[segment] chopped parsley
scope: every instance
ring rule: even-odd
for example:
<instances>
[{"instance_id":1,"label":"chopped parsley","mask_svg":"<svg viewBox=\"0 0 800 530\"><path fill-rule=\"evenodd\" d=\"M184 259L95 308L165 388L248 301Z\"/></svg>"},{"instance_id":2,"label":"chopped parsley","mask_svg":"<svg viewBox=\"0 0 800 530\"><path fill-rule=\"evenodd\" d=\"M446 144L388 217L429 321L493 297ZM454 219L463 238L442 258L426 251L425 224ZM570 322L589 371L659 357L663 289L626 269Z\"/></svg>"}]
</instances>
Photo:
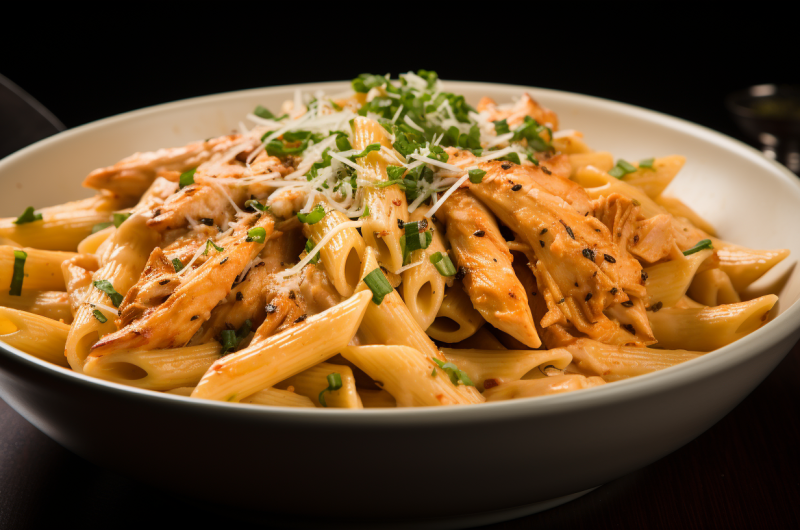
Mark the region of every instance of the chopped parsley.
<instances>
[{"instance_id":1,"label":"chopped parsley","mask_svg":"<svg viewBox=\"0 0 800 530\"><path fill-rule=\"evenodd\" d=\"M461 384L467 386L476 386L465 372L461 370L454 364L450 362L444 362L434 358L432 360L448 375L452 383L455 385Z\"/></svg>"},{"instance_id":2,"label":"chopped parsley","mask_svg":"<svg viewBox=\"0 0 800 530\"><path fill-rule=\"evenodd\" d=\"M696 245L689 249L683 251L683 255L686 256L693 254L705 249L713 249L712 242L710 239L706 239L699 241Z\"/></svg>"},{"instance_id":3,"label":"chopped parsley","mask_svg":"<svg viewBox=\"0 0 800 530\"><path fill-rule=\"evenodd\" d=\"M100 280L98 281L93 281L94 287L103 292L109 297L115 307L119 307L123 299L123 295L122 295L116 291L110 281L106 280Z\"/></svg>"},{"instance_id":4,"label":"chopped parsley","mask_svg":"<svg viewBox=\"0 0 800 530\"><path fill-rule=\"evenodd\" d=\"M335 372L327 375L328 387L321 391L318 397L319 402L323 407L327 407L324 395L326 392L330 392L339 390L342 386L342 382L341 375Z\"/></svg>"},{"instance_id":5,"label":"chopped parsley","mask_svg":"<svg viewBox=\"0 0 800 530\"><path fill-rule=\"evenodd\" d=\"M195 183L194 178L197 168L195 168L185 172L180 175L179 180L179 187L182 189L187 186L191 185Z\"/></svg>"},{"instance_id":6,"label":"chopped parsley","mask_svg":"<svg viewBox=\"0 0 800 530\"><path fill-rule=\"evenodd\" d=\"M17 225L25 224L35 222L43 219L42 214L34 214L34 207L30 206L25 209L25 210L13 223Z\"/></svg>"},{"instance_id":7,"label":"chopped parsley","mask_svg":"<svg viewBox=\"0 0 800 530\"><path fill-rule=\"evenodd\" d=\"M224 356L237 348L239 344L250 332L252 328L252 322L248 318L238 331L224 329L220 334L222 345L222 350L221 355Z\"/></svg>"},{"instance_id":8,"label":"chopped parsley","mask_svg":"<svg viewBox=\"0 0 800 530\"><path fill-rule=\"evenodd\" d=\"M24 268L27 257L27 252L20 250L13 250L14 257L13 272L10 286L9 295L14 296L21 296L22 285L24 280Z\"/></svg>"},{"instance_id":9,"label":"chopped parsley","mask_svg":"<svg viewBox=\"0 0 800 530\"><path fill-rule=\"evenodd\" d=\"M297 216L300 222L311 225L317 223L324 217L326 213L324 208L321 204L317 204L310 212L306 213L298 212Z\"/></svg>"},{"instance_id":10,"label":"chopped parsley","mask_svg":"<svg viewBox=\"0 0 800 530\"><path fill-rule=\"evenodd\" d=\"M102 324L107 322L107 318L100 310L94 309L92 312L93 316Z\"/></svg>"}]
</instances>

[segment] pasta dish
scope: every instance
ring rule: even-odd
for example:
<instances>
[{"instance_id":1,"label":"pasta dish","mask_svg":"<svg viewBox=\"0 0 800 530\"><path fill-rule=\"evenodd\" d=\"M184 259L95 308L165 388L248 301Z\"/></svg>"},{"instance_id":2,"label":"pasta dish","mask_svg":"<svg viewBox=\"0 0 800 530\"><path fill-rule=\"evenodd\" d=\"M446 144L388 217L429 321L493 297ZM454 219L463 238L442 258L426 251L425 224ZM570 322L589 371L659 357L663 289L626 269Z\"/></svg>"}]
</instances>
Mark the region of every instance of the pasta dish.
<instances>
[{"instance_id":1,"label":"pasta dish","mask_svg":"<svg viewBox=\"0 0 800 530\"><path fill-rule=\"evenodd\" d=\"M686 162L682 155L649 156L633 163L590 148L579 131L559 128L559 116L524 93L515 101L498 103L485 96L472 107L463 96L448 92L435 73L423 70L398 77L361 74L346 94L297 93L275 113L259 104L232 134L134 155L88 174L83 185L97 191L93 197L56 206L28 208L0 222L0 340L30 354L79 373L148 390L214 400L276 406L360 409L482 403L576 391L668 368L727 345L763 326L778 300L773 294L748 299L746 288L788 255L788 250L753 250L717 238L714 228L680 200L662 193Z\"/></svg>"}]
</instances>

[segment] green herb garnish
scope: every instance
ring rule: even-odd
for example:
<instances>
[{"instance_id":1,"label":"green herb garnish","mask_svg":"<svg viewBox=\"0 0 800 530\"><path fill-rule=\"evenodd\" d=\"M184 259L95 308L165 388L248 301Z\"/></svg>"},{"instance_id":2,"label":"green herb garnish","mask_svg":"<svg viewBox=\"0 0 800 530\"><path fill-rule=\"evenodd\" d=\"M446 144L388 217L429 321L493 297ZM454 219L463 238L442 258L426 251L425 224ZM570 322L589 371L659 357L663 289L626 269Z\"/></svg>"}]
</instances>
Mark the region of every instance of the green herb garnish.
<instances>
[{"instance_id":1,"label":"green herb garnish","mask_svg":"<svg viewBox=\"0 0 800 530\"><path fill-rule=\"evenodd\" d=\"M205 249L202 255L207 255L209 251L209 246L213 247L217 252L221 252L224 251L224 247L217 246L211 239L208 239L206 243Z\"/></svg>"},{"instance_id":2,"label":"green herb garnish","mask_svg":"<svg viewBox=\"0 0 800 530\"><path fill-rule=\"evenodd\" d=\"M101 323L106 323L108 319L105 316L100 310L96 309L92 311L93 316Z\"/></svg>"},{"instance_id":3,"label":"green herb garnish","mask_svg":"<svg viewBox=\"0 0 800 530\"><path fill-rule=\"evenodd\" d=\"M187 186L191 185L195 183L194 178L197 169L195 168L185 172L180 175L179 180L179 186L181 189Z\"/></svg>"},{"instance_id":4,"label":"green herb garnish","mask_svg":"<svg viewBox=\"0 0 800 530\"><path fill-rule=\"evenodd\" d=\"M100 231L113 225L115 223L108 221L110 222L106 222L95 224L92 229L92 234L94 234Z\"/></svg>"},{"instance_id":5,"label":"green herb garnish","mask_svg":"<svg viewBox=\"0 0 800 530\"><path fill-rule=\"evenodd\" d=\"M98 281L93 281L94 287L103 292L109 297L112 302L114 306L118 308L121 303L123 299L123 295L122 295L116 291L110 281L106 280L100 280Z\"/></svg>"},{"instance_id":6,"label":"green herb garnish","mask_svg":"<svg viewBox=\"0 0 800 530\"><path fill-rule=\"evenodd\" d=\"M310 212L306 213L298 212L297 216L300 222L311 225L316 223L320 221L325 215L325 210L322 204L317 204Z\"/></svg>"},{"instance_id":7,"label":"green herb garnish","mask_svg":"<svg viewBox=\"0 0 800 530\"><path fill-rule=\"evenodd\" d=\"M313 240L309 238L306 242L305 247L306 251L309 255L316 245ZM315 264L319 261L320 257L320 253L318 251L315 256L308 262L311 264Z\"/></svg>"},{"instance_id":8,"label":"green herb garnish","mask_svg":"<svg viewBox=\"0 0 800 530\"><path fill-rule=\"evenodd\" d=\"M246 242L254 242L262 244L266 241L266 232L265 228L261 227L255 227L247 231Z\"/></svg>"},{"instance_id":9,"label":"green herb garnish","mask_svg":"<svg viewBox=\"0 0 800 530\"><path fill-rule=\"evenodd\" d=\"M25 224L44 219L43 218L42 214L34 214L34 207L30 206L25 209L25 210L13 223L17 225Z\"/></svg>"},{"instance_id":10,"label":"green herb garnish","mask_svg":"<svg viewBox=\"0 0 800 530\"><path fill-rule=\"evenodd\" d=\"M173 266L176 273L180 272L184 267L180 259L176 258L175 257L172 261Z\"/></svg>"},{"instance_id":11,"label":"green herb garnish","mask_svg":"<svg viewBox=\"0 0 800 530\"><path fill-rule=\"evenodd\" d=\"M119 228L122 223L128 219L131 215L131 213L114 213L113 216L113 223L116 228Z\"/></svg>"},{"instance_id":12,"label":"green herb garnish","mask_svg":"<svg viewBox=\"0 0 800 530\"><path fill-rule=\"evenodd\" d=\"M252 328L252 322L248 318L238 331L224 329L220 334L223 348L221 354L223 357L238 347L239 343L249 334Z\"/></svg>"},{"instance_id":13,"label":"green herb garnish","mask_svg":"<svg viewBox=\"0 0 800 530\"><path fill-rule=\"evenodd\" d=\"M14 257L13 272L10 286L9 295L16 296L21 296L22 285L24 278L24 268L27 257L27 252L19 250L13 250Z\"/></svg>"},{"instance_id":14,"label":"green herb garnish","mask_svg":"<svg viewBox=\"0 0 800 530\"><path fill-rule=\"evenodd\" d=\"M266 108L261 105L258 105L253 112L253 114L261 118L266 119L275 120L275 115L270 111Z\"/></svg>"},{"instance_id":15,"label":"green herb garnish","mask_svg":"<svg viewBox=\"0 0 800 530\"><path fill-rule=\"evenodd\" d=\"M712 242L710 239L705 239L700 241L693 247L682 252L684 256L687 256L693 254L705 249L713 249Z\"/></svg>"},{"instance_id":16,"label":"green herb garnish","mask_svg":"<svg viewBox=\"0 0 800 530\"><path fill-rule=\"evenodd\" d=\"M477 184L481 182L486 173L486 171L479 169L472 169L468 171L470 183Z\"/></svg>"},{"instance_id":17,"label":"green herb garnish","mask_svg":"<svg viewBox=\"0 0 800 530\"><path fill-rule=\"evenodd\" d=\"M450 362L443 362L434 358L432 360L448 375L452 383L455 385L461 384L467 386L475 386L467 374L461 370L454 364Z\"/></svg>"},{"instance_id":18,"label":"green herb garnish","mask_svg":"<svg viewBox=\"0 0 800 530\"><path fill-rule=\"evenodd\" d=\"M319 402L323 407L327 407L327 405L324 396L325 392L340 390L342 386L342 382L340 374L335 372L327 375L328 387L321 391L318 397Z\"/></svg>"},{"instance_id":19,"label":"green herb garnish","mask_svg":"<svg viewBox=\"0 0 800 530\"><path fill-rule=\"evenodd\" d=\"M615 167L611 169L608 173L615 178L620 179L626 175L634 172L638 169L628 162L620 158Z\"/></svg>"},{"instance_id":20,"label":"green herb garnish","mask_svg":"<svg viewBox=\"0 0 800 530\"><path fill-rule=\"evenodd\" d=\"M454 276L457 272L449 256L440 252L436 252L430 256L430 261L441 275L447 277Z\"/></svg>"},{"instance_id":21,"label":"green herb garnish","mask_svg":"<svg viewBox=\"0 0 800 530\"><path fill-rule=\"evenodd\" d=\"M654 170L654 158L650 158L642 160L639 163L639 169L643 168L647 169Z\"/></svg>"},{"instance_id":22,"label":"green herb garnish","mask_svg":"<svg viewBox=\"0 0 800 530\"><path fill-rule=\"evenodd\" d=\"M364 281L373 294L372 301L377 305L381 304L385 296L393 292L393 288L379 268L376 268L364 277Z\"/></svg>"}]
</instances>

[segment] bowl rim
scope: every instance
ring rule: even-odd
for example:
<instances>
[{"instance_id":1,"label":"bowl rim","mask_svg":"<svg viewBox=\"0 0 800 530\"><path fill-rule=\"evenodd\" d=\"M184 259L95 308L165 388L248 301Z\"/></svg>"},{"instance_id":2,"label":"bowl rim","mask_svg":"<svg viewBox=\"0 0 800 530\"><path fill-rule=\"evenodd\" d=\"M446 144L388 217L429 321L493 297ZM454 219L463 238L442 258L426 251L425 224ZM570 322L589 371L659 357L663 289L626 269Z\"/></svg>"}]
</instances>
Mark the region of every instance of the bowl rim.
<instances>
[{"instance_id":1,"label":"bowl rim","mask_svg":"<svg viewBox=\"0 0 800 530\"><path fill-rule=\"evenodd\" d=\"M87 376L42 360L0 341L0 354L48 376L103 392L116 394L120 398L139 399L156 404L190 408L192 412L204 410L211 414L235 415L256 421L267 417L274 420L357 426L375 425L390 426L463 424L482 420L493 421L509 418L553 415L602 407L635 398L664 392L708 378L745 362L786 339L800 328L800 299L761 328L731 344L692 360L655 372L575 392L489 403L465 407L423 407L384 409L332 409L277 407L196 399L138 388ZM534 96L551 96L586 104L665 127L717 146L751 161L791 190L800 204L800 180L784 166L767 158L747 144L706 127L656 111L599 97L557 90L518 85L463 81L442 81L448 89L457 92L459 88L480 89L488 94L529 92ZM281 85L228 92L185 99L152 106L101 119L59 133L28 146L0 160L0 175L9 166L70 137L153 114L255 96L290 90L335 90L349 88L349 81Z\"/></svg>"}]
</instances>

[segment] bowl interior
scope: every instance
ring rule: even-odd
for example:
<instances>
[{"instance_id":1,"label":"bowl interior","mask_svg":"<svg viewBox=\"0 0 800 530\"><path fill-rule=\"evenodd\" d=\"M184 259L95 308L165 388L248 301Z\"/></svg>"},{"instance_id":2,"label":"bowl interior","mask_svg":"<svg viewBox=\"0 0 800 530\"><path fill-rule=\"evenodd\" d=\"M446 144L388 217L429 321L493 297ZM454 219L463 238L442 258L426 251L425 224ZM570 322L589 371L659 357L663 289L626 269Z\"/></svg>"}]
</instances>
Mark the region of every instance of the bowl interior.
<instances>
[{"instance_id":1,"label":"bowl interior","mask_svg":"<svg viewBox=\"0 0 800 530\"><path fill-rule=\"evenodd\" d=\"M633 160L679 153L687 158L687 164L665 193L681 199L715 226L722 238L748 247L765 249L788 248L793 252L790 257L751 287L750 294L754 296L773 289L782 297L777 311L783 312L800 297L800 279L791 272L800 249L800 234L792 229L800 224L800 184L790 172L741 143L699 126L647 110L591 97L541 89L527 89L537 100L558 112L562 129L578 129L593 149L610 151L618 158ZM49 138L0 161L0 178L4 191L0 198L0 216L18 215L28 205L42 207L88 196L93 192L79 187L83 179L92 169L111 164L136 151L147 151L228 133L237 129L247 113L259 103L277 111L284 100L292 98L297 87L274 87L210 96L163 105L102 120ZM473 105L484 94L504 103L518 96L526 88L482 83L448 82L445 89L464 94ZM300 86L301 90L313 91L320 90L332 95L349 89L349 83L339 82Z\"/></svg>"}]
</instances>

